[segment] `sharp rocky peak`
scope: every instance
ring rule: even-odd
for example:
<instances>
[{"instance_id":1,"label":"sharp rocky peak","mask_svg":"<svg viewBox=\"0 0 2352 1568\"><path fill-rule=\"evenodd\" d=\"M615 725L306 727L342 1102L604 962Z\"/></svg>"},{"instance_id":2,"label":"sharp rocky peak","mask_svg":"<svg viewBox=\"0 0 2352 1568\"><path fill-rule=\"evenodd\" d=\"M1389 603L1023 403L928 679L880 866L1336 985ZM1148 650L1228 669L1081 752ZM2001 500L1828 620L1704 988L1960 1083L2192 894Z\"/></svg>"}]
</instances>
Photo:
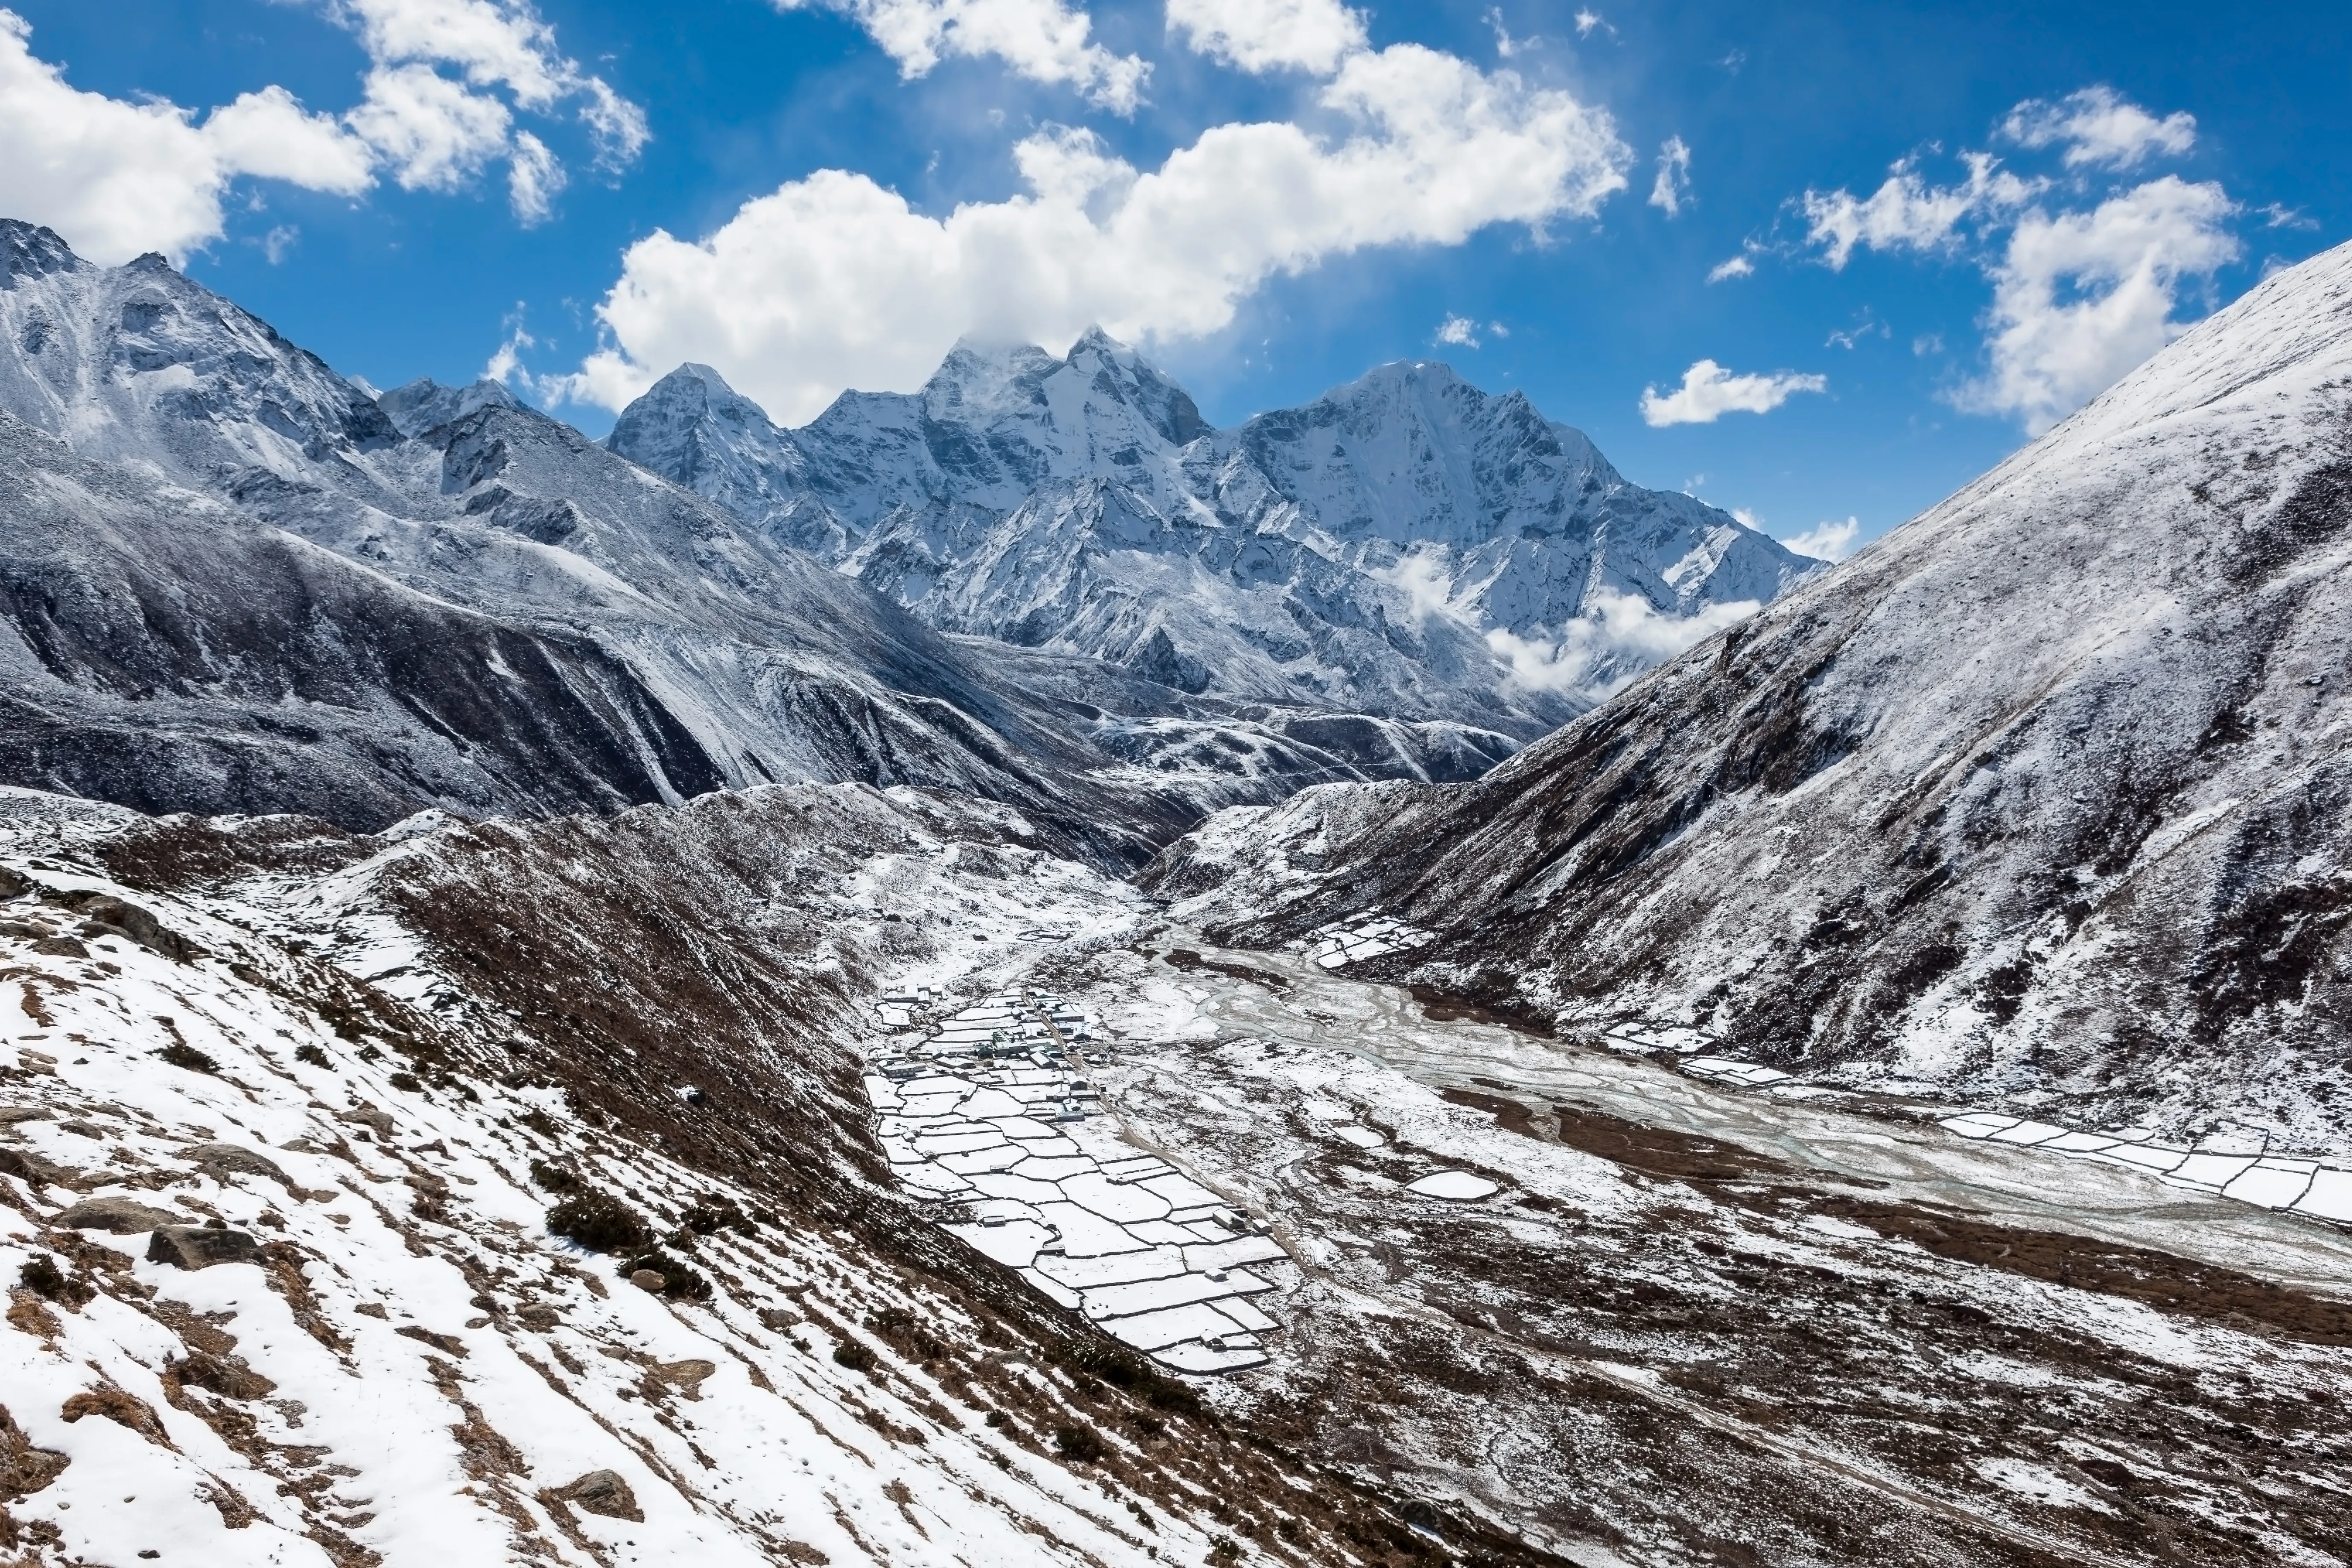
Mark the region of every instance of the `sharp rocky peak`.
<instances>
[{"instance_id":1,"label":"sharp rocky peak","mask_svg":"<svg viewBox=\"0 0 2352 1568\"><path fill-rule=\"evenodd\" d=\"M90 269L92 265L77 255L61 237L49 228L16 220L0 220L0 288L11 287L19 277L37 277L55 272Z\"/></svg>"},{"instance_id":2,"label":"sharp rocky peak","mask_svg":"<svg viewBox=\"0 0 2352 1568\"><path fill-rule=\"evenodd\" d=\"M519 403L502 384L484 378L464 387L446 386L423 377L379 395L377 403L402 436L413 438L485 407L519 407Z\"/></svg>"}]
</instances>

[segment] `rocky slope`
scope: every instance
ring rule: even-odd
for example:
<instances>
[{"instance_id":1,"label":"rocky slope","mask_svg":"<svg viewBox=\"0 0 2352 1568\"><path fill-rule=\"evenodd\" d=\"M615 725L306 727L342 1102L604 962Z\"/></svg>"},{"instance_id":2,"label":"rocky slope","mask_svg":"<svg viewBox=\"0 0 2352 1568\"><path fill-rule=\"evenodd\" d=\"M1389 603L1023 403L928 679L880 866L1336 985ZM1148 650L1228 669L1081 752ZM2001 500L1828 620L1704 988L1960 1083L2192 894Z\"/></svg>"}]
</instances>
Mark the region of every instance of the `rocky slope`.
<instances>
[{"instance_id":1,"label":"rocky slope","mask_svg":"<svg viewBox=\"0 0 2352 1568\"><path fill-rule=\"evenodd\" d=\"M1544 420L1521 394L1491 398L1438 363L1390 364L1297 410L1264 415L1230 432L1210 429L1182 390L1134 353L1095 331L1059 359L1040 349L961 344L916 395L847 394L803 429L779 431L706 366L683 366L629 407L608 440L613 449L723 504L775 537L819 553L944 629L1116 663L1189 692L1392 719L1452 721L1532 739L1644 666L1653 655L1591 635L1601 606L1630 600L1645 616L1696 626L1775 595L1812 566L1713 507L1628 484L1578 431ZM1496 634L1574 658L1515 668Z\"/></svg>"},{"instance_id":2,"label":"rocky slope","mask_svg":"<svg viewBox=\"0 0 2352 1568\"><path fill-rule=\"evenodd\" d=\"M2179 1128L2233 1116L2307 1147L2346 1135L2352 878L2343 841L2352 556L2352 247L2282 273L2197 328L2063 426L1943 504L1470 786L1318 789L1276 809L1229 813L1168 853L1149 880L1192 916L1252 943L1289 939L1342 914L1384 910L1436 934L1427 946L1378 961L1390 972L1590 1029L1634 1019L1699 1026L1722 1050L1825 1080L2071 1109L2116 1125L2147 1115Z\"/></svg>"},{"instance_id":3,"label":"rocky slope","mask_svg":"<svg viewBox=\"0 0 2352 1568\"><path fill-rule=\"evenodd\" d=\"M478 827L424 818L377 839L298 819L164 820L16 791L0 799L0 941L16 997L0 1029L0 1201L12 1212L0 1261L13 1291L0 1348L0 1539L27 1565L134 1561L366 1568L456 1562L905 1563L1390 1563L1428 1529L1496 1568L1552 1561L1491 1531L1279 1448L946 1237L887 1184L856 1077L868 987L913 965L942 983L984 984L1002 954L974 948L940 910L988 924L1044 898L1132 910L1134 896L1071 861L1042 867L1007 811L952 798L837 786L760 789L601 820ZM891 922L834 890L879 875L922 916Z\"/></svg>"}]
</instances>

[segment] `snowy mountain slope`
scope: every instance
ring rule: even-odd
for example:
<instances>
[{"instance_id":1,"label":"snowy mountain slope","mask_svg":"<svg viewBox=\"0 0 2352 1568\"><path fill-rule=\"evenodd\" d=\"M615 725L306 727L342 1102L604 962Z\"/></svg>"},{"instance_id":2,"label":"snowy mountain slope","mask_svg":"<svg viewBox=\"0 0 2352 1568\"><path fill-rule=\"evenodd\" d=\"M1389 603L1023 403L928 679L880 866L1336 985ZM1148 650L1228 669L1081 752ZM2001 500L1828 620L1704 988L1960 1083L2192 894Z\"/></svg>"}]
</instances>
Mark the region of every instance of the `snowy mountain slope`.
<instances>
[{"instance_id":1,"label":"snowy mountain slope","mask_svg":"<svg viewBox=\"0 0 2352 1568\"><path fill-rule=\"evenodd\" d=\"M603 808L785 778L927 784L1018 802L1099 858L1132 861L1203 811L1238 800L1279 798L1295 779L1366 776L1343 754L1271 752L1266 768L1194 769L1184 736L1159 744L1149 721L1095 735L1096 710L994 682L987 663L862 587L486 386L449 390L422 381L373 400L258 321L150 258L119 269L89 267L45 230L8 223L0 283L0 410L21 510L11 656L29 674L7 752L17 783L96 790L155 809L299 809L374 828L431 804L474 814ZM1123 721L1179 717L1186 696L1074 658L1057 683L1129 691ZM1406 777L1458 777L1462 756L1508 750L1503 736L1480 736L1466 754L1444 725L1400 769ZM240 605L233 585L249 576L258 592ZM228 508L189 507L192 490Z\"/></svg>"},{"instance_id":2,"label":"snowy mountain slope","mask_svg":"<svg viewBox=\"0 0 2352 1568\"><path fill-rule=\"evenodd\" d=\"M1432 946L1380 961L1383 969L1591 1028L1633 1018L1702 1025L1722 1051L1821 1078L2193 1128L2232 1117L2305 1146L2329 1146L2347 1133L2347 893L2344 670L2352 668L2352 247L2278 275L2197 328L2067 423L1940 506L1470 786L1318 789L1272 811L1229 814L1165 856L1150 880L1196 916L1257 942L1295 935L1339 915L1382 910L1439 933Z\"/></svg>"},{"instance_id":3,"label":"snowy mountain slope","mask_svg":"<svg viewBox=\"0 0 2352 1568\"><path fill-rule=\"evenodd\" d=\"M0 941L26 1005L2 1023L0 1196L13 1211L3 1262L16 1287L0 1343L9 1537L29 1564L130 1561L367 1566L491 1561L942 1563L1385 1563L1415 1526L1444 1531L1475 1563L1558 1561L1275 1447L952 1242L877 1181L846 1006L866 975L913 963L947 980L976 967L941 922L899 930L828 894L875 871L993 921L1041 898L1131 920L1133 896L1068 861L1027 882L1005 870L1033 862L1001 807L839 786L763 790L600 820L472 828L419 821L378 840L291 818L144 822L119 810L16 793L6 798ZM620 962L583 990L581 943Z\"/></svg>"},{"instance_id":4,"label":"snowy mountain slope","mask_svg":"<svg viewBox=\"0 0 2352 1568\"><path fill-rule=\"evenodd\" d=\"M1544 421L1521 395L1492 399L1438 364L1388 365L1300 410L1262 416L1233 432L1210 430L1181 390L1125 347L1090 331L1060 360L1040 349L961 345L917 395L848 394L803 430L777 431L704 366L683 366L630 406L608 440L613 449L717 500L776 537L824 555L941 627L1175 674L1185 689L1385 717L1455 720L1532 739L1643 666L1651 656L1622 641L1605 642L1536 682L1517 678L1488 633L1553 644L1620 601L1677 621L1771 597L1812 565L1702 502L1628 486L1577 431Z\"/></svg>"},{"instance_id":5,"label":"snowy mountain slope","mask_svg":"<svg viewBox=\"0 0 2352 1568\"><path fill-rule=\"evenodd\" d=\"M356 462L399 441L399 432L372 397L257 320L174 271L161 256L148 255L121 268L104 268L84 261L47 228L0 219L0 406L92 459L139 464L174 479L198 482L250 467L292 475L327 468L357 478Z\"/></svg>"},{"instance_id":6,"label":"snowy mountain slope","mask_svg":"<svg viewBox=\"0 0 2352 1568\"><path fill-rule=\"evenodd\" d=\"M472 813L615 808L637 800L697 794L724 782L719 769L626 664L573 628L521 626L472 611L255 521L230 506L121 467L90 463L0 411L0 755L7 779L154 810L263 811L294 808L359 826L386 825L431 802Z\"/></svg>"}]
</instances>

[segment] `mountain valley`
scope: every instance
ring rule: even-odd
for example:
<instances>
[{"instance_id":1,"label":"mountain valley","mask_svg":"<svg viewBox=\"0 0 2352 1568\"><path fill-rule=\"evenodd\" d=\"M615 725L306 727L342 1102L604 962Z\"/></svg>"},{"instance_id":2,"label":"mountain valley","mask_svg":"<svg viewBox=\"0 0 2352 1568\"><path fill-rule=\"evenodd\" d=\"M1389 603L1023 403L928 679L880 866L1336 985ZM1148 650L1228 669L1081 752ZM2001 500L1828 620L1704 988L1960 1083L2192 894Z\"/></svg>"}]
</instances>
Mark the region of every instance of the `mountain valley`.
<instances>
[{"instance_id":1,"label":"mountain valley","mask_svg":"<svg viewBox=\"0 0 2352 1568\"><path fill-rule=\"evenodd\" d=\"M42 229L0 224L0 1557L14 1568L639 1563L1608 1568L2347 1563L2352 1151L2340 711L2352 497L2352 246L2273 276L1953 499L1830 569L1690 499L1632 485L1573 428L1417 362L1222 430L1135 351L1092 331L1065 353L966 342L916 394L855 394L786 430L705 366L680 366L595 442L490 384L364 388L154 258L98 268Z\"/></svg>"}]
</instances>

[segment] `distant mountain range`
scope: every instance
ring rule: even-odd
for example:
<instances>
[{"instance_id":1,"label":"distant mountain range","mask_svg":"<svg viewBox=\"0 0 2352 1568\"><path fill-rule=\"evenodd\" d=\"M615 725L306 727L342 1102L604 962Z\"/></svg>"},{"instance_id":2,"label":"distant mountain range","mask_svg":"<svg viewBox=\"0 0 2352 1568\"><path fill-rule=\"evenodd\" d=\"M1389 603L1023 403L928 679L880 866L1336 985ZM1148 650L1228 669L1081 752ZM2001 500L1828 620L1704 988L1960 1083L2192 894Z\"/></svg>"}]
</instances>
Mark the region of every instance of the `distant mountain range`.
<instances>
[{"instance_id":1,"label":"distant mountain range","mask_svg":"<svg viewBox=\"0 0 2352 1568\"><path fill-rule=\"evenodd\" d=\"M725 506L768 535L835 563L942 630L1108 661L1189 693L1476 724L1527 740L1580 710L1654 657L1604 643L1529 678L1494 645L1493 633L1540 645L1610 601L1632 600L1645 616L1678 619L1768 601L1818 565L1690 496L1629 485L1579 431L1544 420L1522 394L1489 397L1438 363L1391 363L1307 405L1213 430L1185 392L1129 349L1093 331L1059 359L1038 348L961 344L919 394L847 394L805 428L781 431L705 365L681 366L625 411L607 443L612 449Z\"/></svg>"},{"instance_id":2,"label":"distant mountain range","mask_svg":"<svg viewBox=\"0 0 2352 1568\"><path fill-rule=\"evenodd\" d=\"M1102 862L1133 863L1208 810L1334 779L1469 779L1580 709L1628 660L1590 659L1569 679L1525 679L1487 640L1573 620L1598 594L1637 595L1650 615L1682 618L1772 595L1807 564L1711 508L1627 486L1580 436L1429 365L1392 366L1304 410L1212 432L1179 387L1098 333L1060 361L1040 351L959 349L921 395L847 395L806 430L782 432L706 369L681 368L625 413L606 449L488 384L372 393L152 256L101 269L43 228L0 223L0 781L109 798L152 811L302 812L369 830L430 805L478 816L608 809L773 780L860 781L973 793L1031 812L1046 839Z\"/></svg>"}]
</instances>

